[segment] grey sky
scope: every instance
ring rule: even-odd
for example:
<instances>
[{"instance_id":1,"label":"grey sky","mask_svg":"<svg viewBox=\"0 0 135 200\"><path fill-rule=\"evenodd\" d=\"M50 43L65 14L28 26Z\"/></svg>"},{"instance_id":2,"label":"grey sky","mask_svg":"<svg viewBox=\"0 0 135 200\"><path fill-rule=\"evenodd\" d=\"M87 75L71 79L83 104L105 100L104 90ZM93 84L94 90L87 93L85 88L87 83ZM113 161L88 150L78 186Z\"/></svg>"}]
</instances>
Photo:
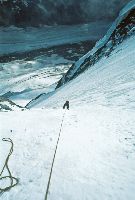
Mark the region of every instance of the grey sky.
<instances>
[{"instance_id":1,"label":"grey sky","mask_svg":"<svg viewBox=\"0 0 135 200\"><path fill-rule=\"evenodd\" d=\"M55 7L60 7L58 6L64 5L65 9L69 7L70 5L72 9L72 5L74 10L75 8L74 6L76 5L78 9L79 14L83 17L88 17L88 20L94 20L105 19L109 19L109 20L113 19L117 16L119 11L121 10L123 6L129 2L131 1L129 0L55 0L54 3ZM52 0L42 0L47 3L48 1L52 2ZM76 12L75 10L76 14L77 14L77 9ZM69 14L70 16L70 13Z\"/></svg>"},{"instance_id":2,"label":"grey sky","mask_svg":"<svg viewBox=\"0 0 135 200\"><path fill-rule=\"evenodd\" d=\"M59 24L74 24L85 23L93 21L102 20L106 20L113 21L117 16L119 12L130 0L25 0L16 1L14 0L6 0L3 6L0 3L0 25L8 25L12 24L23 25L33 25L46 24L50 25ZM23 3L27 1L27 2L29 4Z\"/></svg>"}]
</instances>

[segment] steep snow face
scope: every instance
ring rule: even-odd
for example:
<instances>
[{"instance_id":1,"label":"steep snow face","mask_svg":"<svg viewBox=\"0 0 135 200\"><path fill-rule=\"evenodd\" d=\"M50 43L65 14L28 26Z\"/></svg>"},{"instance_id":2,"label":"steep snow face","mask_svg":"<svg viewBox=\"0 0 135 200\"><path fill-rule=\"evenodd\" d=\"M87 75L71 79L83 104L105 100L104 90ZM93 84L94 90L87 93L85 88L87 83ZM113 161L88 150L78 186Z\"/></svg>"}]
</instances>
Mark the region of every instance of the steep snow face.
<instances>
[{"instance_id":1,"label":"steep snow face","mask_svg":"<svg viewBox=\"0 0 135 200\"><path fill-rule=\"evenodd\" d=\"M77 76L88 68L92 66L104 56L107 57L111 54L112 50L116 48L116 46L120 43L126 38L131 35L134 34L135 18L135 1L133 0L120 12L119 16L113 24L105 36L97 43L95 47L78 61L74 64L72 66L67 73L59 82L57 86L57 88L58 88L64 84Z\"/></svg>"},{"instance_id":2,"label":"steep snow face","mask_svg":"<svg viewBox=\"0 0 135 200\"><path fill-rule=\"evenodd\" d=\"M109 57L104 56L90 68L86 71L49 95L42 95L29 104L28 108L34 107L32 109L19 112L0 113L0 134L1 139L4 137L11 138L14 143L14 151L9 163L13 176L19 178L19 184L14 188L0 196L1 200L22 200L26 199L35 200L40 200L44 199L53 158L60 129L61 122L64 112L62 107L66 100L70 100L70 109L66 113L60 139L55 159L49 191L48 200L92 200L135 200L135 143L135 82L135 35L132 34L121 42L111 53ZM9 146L0 140L0 172L3 167L7 155L9 151ZM2 182L0 182L0 187L2 187ZM5 185L9 184L6 181Z\"/></svg>"},{"instance_id":3,"label":"steep snow face","mask_svg":"<svg viewBox=\"0 0 135 200\"><path fill-rule=\"evenodd\" d=\"M92 105L98 104L108 106L119 106L126 109L134 109L135 93L134 91L135 87L135 56L134 58L135 52L135 46L134 39L135 41L135 36L131 36L131 37L119 44L109 57L104 57L91 68L86 71L75 79L66 84L62 87L56 90L54 94L50 94L49 98L45 95L40 96L40 98L35 100L35 102L32 102L32 106L39 108L40 107L54 107L62 107L63 102L67 100L71 101L71 106L73 106L90 103Z\"/></svg>"},{"instance_id":4,"label":"steep snow face","mask_svg":"<svg viewBox=\"0 0 135 200\"><path fill-rule=\"evenodd\" d=\"M62 107L66 100L70 100L70 110L66 112L62 131L55 159L49 191L48 200L94 200L135 200L135 117L135 43L135 36L131 36L117 47L109 57L105 57L78 77L57 90L54 95L47 99L45 95L41 96L40 101L35 102L35 108L21 112L16 112L0 113L0 168L2 169L7 155L9 151L9 145L1 141L3 137L11 138L14 143L14 152L10 159L9 164L13 176L19 178L19 184L8 192L4 193L0 196L1 200L29 200L44 200L49 175L59 133L61 121L64 113ZM0 187L4 186L0 181ZM9 184L4 182L6 186Z\"/></svg>"},{"instance_id":5,"label":"steep snow face","mask_svg":"<svg viewBox=\"0 0 135 200\"><path fill-rule=\"evenodd\" d=\"M82 200L86 199L91 200L135 200L135 169L135 146L134 142L135 132L135 113L131 110L123 110L119 108L112 108L96 105L95 106L88 104L85 106L82 103L75 108L71 108L66 114L59 145L55 160L49 192L48 200ZM19 184L7 192L3 193L0 197L1 200L44 200L46 188L54 152L58 136L61 121L63 113L62 109L57 108L53 109L40 109L21 112L16 112L0 113L0 169L1 171L5 162L6 157L9 152L9 144L1 141L2 137L11 138L14 143L14 151L9 161L9 166L13 176L17 177L19 180ZM2 183L0 181L0 187L3 187ZM4 182L6 187L9 184Z\"/></svg>"}]
</instances>

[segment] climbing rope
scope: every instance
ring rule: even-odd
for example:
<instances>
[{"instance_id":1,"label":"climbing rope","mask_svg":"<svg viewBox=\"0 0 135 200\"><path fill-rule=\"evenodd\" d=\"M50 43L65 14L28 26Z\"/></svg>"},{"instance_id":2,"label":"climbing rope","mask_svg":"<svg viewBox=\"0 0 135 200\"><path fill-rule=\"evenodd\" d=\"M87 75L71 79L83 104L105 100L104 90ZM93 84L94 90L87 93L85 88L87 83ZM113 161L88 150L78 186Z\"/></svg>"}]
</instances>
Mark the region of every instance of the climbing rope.
<instances>
[{"instance_id":1,"label":"climbing rope","mask_svg":"<svg viewBox=\"0 0 135 200\"><path fill-rule=\"evenodd\" d=\"M8 162L10 157L13 152L13 145L14 147L13 141L9 138L3 138L2 140L6 142L7 142L11 143L11 147L9 153L7 157L4 165L2 170L0 174L0 181L4 179L8 179L9 177L10 181L10 186L4 188L0 188L0 194L1 194L9 190L18 184L19 180L17 178L13 177L8 166ZM2 178L2 175L5 169L7 169L7 170L9 174L9 176L3 176Z\"/></svg>"},{"instance_id":2,"label":"climbing rope","mask_svg":"<svg viewBox=\"0 0 135 200\"><path fill-rule=\"evenodd\" d=\"M55 159L57 151L60 138L63 125L65 115L66 111L66 109L63 115L60 127L60 129L57 142L56 145L56 146L53 158L51 166L51 168L48 181L47 187L45 195L45 200L47 200L49 191L50 183L53 169Z\"/></svg>"}]
</instances>

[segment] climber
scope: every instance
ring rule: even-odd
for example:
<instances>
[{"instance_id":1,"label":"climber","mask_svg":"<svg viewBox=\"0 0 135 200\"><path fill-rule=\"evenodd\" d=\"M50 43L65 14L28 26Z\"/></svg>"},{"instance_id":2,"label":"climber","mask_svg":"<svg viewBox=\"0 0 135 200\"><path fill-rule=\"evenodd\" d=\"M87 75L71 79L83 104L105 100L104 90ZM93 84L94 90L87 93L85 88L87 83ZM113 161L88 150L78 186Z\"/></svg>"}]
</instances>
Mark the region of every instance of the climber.
<instances>
[{"instance_id":1,"label":"climber","mask_svg":"<svg viewBox=\"0 0 135 200\"><path fill-rule=\"evenodd\" d=\"M63 109L67 108L69 111L69 101L66 101L64 105L63 104Z\"/></svg>"}]
</instances>

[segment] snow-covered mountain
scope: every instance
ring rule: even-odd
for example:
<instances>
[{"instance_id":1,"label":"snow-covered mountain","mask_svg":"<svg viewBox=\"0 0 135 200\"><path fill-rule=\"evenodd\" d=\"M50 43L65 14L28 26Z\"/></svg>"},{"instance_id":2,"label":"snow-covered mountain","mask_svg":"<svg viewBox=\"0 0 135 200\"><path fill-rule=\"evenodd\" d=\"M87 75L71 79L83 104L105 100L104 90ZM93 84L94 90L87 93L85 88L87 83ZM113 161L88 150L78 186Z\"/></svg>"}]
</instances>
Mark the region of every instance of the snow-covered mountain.
<instances>
[{"instance_id":1,"label":"snow-covered mountain","mask_svg":"<svg viewBox=\"0 0 135 200\"><path fill-rule=\"evenodd\" d=\"M96 41L100 39L104 35L108 28L110 24L102 22L94 22L94 23L71 26L62 26L50 27L34 28L30 27L25 29L21 28L11 27L0 27L0 47L0 78L1 82L0 87L0 95L3 95L21 105L25 105L34 98L42 93L46 93L50 91L55 90L56 85L59 80L67 70L71 67L72 63L76 61L87 52L91 48L95 45ZM66 35L67 31L70 34Z\"/></svg>"},{"instance_id":2,"label":"snow-covered mountain","mask_svg":"<svg viewBox=\"0 0 135 200\"><path fill-rule=\"evenodd\" d=\"M118 17L109 30L102 40L99 41L94 48L79 60L79 61L72 65L72 66L69 70L59 82L57 86L57 88L61 86L67 82L71 80L90 67L91 67L102 58L104 57L108 57L117 46L121 43L129 36L133 34L134 34L135 28L135 6L134 1L132 1L121 11Z\"/></svg>"},{"instance_id":3,"label":"snow-covered mountain","mask_svg":"<svg viewBox=\"0 0 135 200\"><path fill-rule=\"evenodd\" d=\"M134 41L135 39L135 35L133 34L116 47L116 48L109 57L105 57L101 58L99 62L94 65L74 79L64 85L53 92L47 95L43 94L37 99L32 101L28 106L29 108L52 107L56 108L57 107L62 107L62 105L68 98L71 103L71 107L75 107L78 105L84 105L89 104L94 106L96 104L113 107L119 106L125 109L134 109L135 97L135 91L134 93L135 86L135 82L134 78L135 74L135 56L134 58L135 50L135 45Z\"/></svg>"},{"instance_id":4,"label":"snow-covered mountain","mask_svg":"<svg viewBox=\"0 0 135 200\"><path fill-rule=\"evenodd\" d=\"M135 1L133 0L120 12L119 16L113 24L105 36L98 42L97 43L95 47L85 55L78 61L73 64L68 71L60 80L57 85L56 89L64 85L67 87L67 82L74 79L75 78L87 69L92 70L98 65L98 66L102 65L98 63L102 63L102 64L104 68L104 65L110 65L106 63L113 58L114 60L114 55L118 57L121 61L121 56L123 56L124 55L119 55L119 52L121 52L121 44L123 47L123 43L129 39L127 38L132 38L135 34L134 30L135 20ZM44 104L46 105L45 99L49 97L49 94L44 94L39 96L40 97L35 100L33 99L28 105L29 109L30 108L34 106L40 107L43 103L44 106ZM87 76L89 80L88 84L94 85L91 81L94 79L90 76L90 77ZM55 96L55 92L51 92L53 93L50 93L51 98L47 102L51 102L51 99ZM133 55L134 51L134 43L133 46L131 50L131 55ZM65 94L64 100L68 99L68 95ZM118 66L115 66L115 70L117 71ZM56 94L59 93L59 90L56 90ZM124 70L128 70L125 66ZM88 93L83 91L86 89L81 90L85 93ZM127 54L127 58L125 57L128 61L128 56ZM125 47L123 51L127 50L126 49ZM108 74L109 72L109 66L108 68ZM76 86L76 87L80 88L80 86ZM81 89L79 89L79 94L80 92ZM134 62L134 58L132 58L133 60ZM122 67L120 64L120 68ZM98 69L96 72L98 73ZM72 82L71 85L73 86Z\"/></svg>"},{"instance_id":5,"label":"snow-covered mountain","mask_svg":"<svg viewBox=\"0 0 135 200\"><path fill-rule=\"evenodd\" d=\"M7 137L12 139L14 143L14 150L13 155L10 160L10 169L15 177L19 178L19 184L15 187L0 196L1 200L22 200L26 199L35 200L40 200L44 199L54 154L64 113L65 115L54 163L49 191L48 200L105 200L135 200L135 116L135 39L134 28L129 29L128 34L120 35L116 41L117 45L114 45L109 55L105 56L106 51L104 51L100 59L93 65L87 69L55 91L47 96L42 95L27 106L33 109L22 111L0 113L0 134L1 139ZM4 143L0 139L0 170L4 165L6 157L9 151L9 145ZM70 100L70 109L65 112L62 107L66 100ZM135 0L125 8L128 8L128 14L131 14L135 5ZM97 44L106 44L106 37ZM89 53L80 60L84 63L86 57L89 57ZM120 31L116 25L115 33ZM2 182L0 182L0 187L3 187ZM122 17L122 21L127 19ZM4 186L9 184L4 182ZM95 53L98 47L96 46Z\"/></svg>"}]
</instances>

